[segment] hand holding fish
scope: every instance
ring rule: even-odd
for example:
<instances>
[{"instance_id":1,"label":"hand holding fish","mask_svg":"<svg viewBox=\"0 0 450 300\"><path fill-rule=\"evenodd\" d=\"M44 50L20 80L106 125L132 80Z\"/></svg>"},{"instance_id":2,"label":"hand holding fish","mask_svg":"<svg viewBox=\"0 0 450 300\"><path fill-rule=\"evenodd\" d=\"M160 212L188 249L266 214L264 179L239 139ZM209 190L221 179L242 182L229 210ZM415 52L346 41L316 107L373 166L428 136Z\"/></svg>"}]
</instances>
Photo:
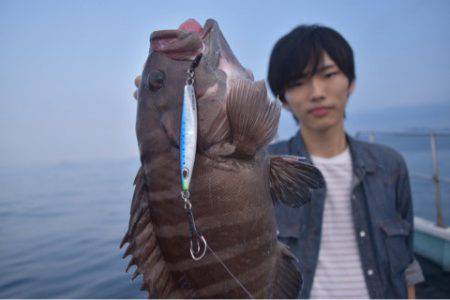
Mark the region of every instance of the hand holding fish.
<instances>
[{"instance_id":1,"label":"hand holding fish","mask_svg":"<svg viewBox=\"0 0 450 300\"><path fill-rule=\"evenodd\" d=\"M137 90L139 87L141 83L142 76L140 75L139 75L135 78L134 82L135 86L137 89L133 92L133 96L136 101L138 98L138 90Z\"/></svg>"}]
</instances>

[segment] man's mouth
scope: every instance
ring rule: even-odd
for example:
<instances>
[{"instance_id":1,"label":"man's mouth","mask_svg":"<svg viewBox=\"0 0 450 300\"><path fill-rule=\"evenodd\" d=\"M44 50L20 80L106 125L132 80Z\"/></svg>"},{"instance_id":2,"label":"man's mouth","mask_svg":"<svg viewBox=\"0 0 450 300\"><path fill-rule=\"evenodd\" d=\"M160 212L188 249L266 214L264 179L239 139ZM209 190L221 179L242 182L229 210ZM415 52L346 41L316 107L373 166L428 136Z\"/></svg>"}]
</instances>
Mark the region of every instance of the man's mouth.
<instances>
[{"instance_id":1,"label":"man's mouth","mask_svg":"<svg viewBox=\"0 0 450 300\"><path fill-rule=\"evenodd\" d=\"M319 118L323 117L327 115L331 109L332 108L324 106L320 106L309 110L308 112L314 116Z\"/></svg>"}]
</instances>

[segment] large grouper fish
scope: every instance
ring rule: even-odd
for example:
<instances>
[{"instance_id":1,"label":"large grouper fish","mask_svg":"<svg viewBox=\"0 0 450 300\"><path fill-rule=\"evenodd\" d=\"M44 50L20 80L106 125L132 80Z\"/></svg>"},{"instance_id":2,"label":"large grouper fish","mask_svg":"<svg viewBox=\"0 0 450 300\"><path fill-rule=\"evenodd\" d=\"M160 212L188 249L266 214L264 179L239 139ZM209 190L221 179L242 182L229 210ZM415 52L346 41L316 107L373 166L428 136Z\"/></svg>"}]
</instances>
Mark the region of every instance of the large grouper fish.
<instances>
[{"instance_id":1,"label":"large grouper fish","mask_svg":"<svg viewBox=\"0 0 450 300\"><path fill-rule=\"evenodd\" d=\"M142 289L148 291L148 297L169 298L296 298L302 282L296 259L282 243L278 242L274 208L279 202L292 206L299 206L309 201L311 190L324 184L318 169L294 156L269 156L265 148L276 134L280 115L280 101L270 101L263 81L254 82L252 73L241 66L225 40L216 21L208 20L203 27L191 18L175 30L164 30L153 32L150 38L151 49L142 74L142 80L138 90L138 102L136 131L142 164L135 179L135 190L131 206L129 227L120 245L129 244L124 256L132 255L128 268L137 265L133 277L143 274ZM203 258L195 260L189 255L192 238L184 202L181 198L180 145L180 125L182 110L183 88L186 84L187 72L197 58L194 83L198 114L197 145L190 191L190 198L195 226L207 242L208 248Z\"/></svg>"}]
</instances>

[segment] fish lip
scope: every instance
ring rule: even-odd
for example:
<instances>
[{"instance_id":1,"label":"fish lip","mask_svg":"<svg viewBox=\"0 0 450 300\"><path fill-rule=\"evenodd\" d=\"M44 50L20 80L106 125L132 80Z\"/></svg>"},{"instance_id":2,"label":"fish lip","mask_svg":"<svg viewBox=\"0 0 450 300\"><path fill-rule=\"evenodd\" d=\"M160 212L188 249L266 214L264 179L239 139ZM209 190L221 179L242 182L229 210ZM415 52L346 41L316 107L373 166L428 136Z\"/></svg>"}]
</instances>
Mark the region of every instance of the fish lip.
<instances>
[{"instance_id":1,"label":"fish lip","mask_svg":"<svg viewBox=\"0 0 450 300\"><path fill-rule=\"evenodd\" d=\"M217 22L211 19L208 19L203 26L203 30L202 39L205 39L210 33L213 28L214 27L218 27L218 26Z\"/></svg>"},{"instance_id":2,"label":"fish lip","mask_svg":"<svg viewBox=\"0 0 450 300\"><path fill-rule=\"evenodd\" d=\"M169 48L172 44L181 39L188 39L193 35L198 35L202 43L202 47L197 54L201 53L203 57L202 60L207 60L209 65L214 69L218 69L219 67L221 57L225 56L226 60L231 62L245 70L232 52L221 31L218 23L213 19L207 19L203 26L201 33L197 32L188 31L181 29L158 30L153 32L150 37L151 49L157 49L153 46L158 44L160 39L165 48ZM193 56L190 60L194 58Z\"/></svg>"},{"instance_id":3,"label":"fish lip","mask_svg":"<svg viewBox=\"0 0 450 300\"><path fill-rule=\"evenodd\" d=\"M225 61L237 70L236 74L239 74L239 78L246 80L254 81L253 73L242 65L234 54L224 36L219 26L218 22L213 19L208 19L205 23L203 27L203 34L202 38L203 44L203 52L202 50L203 57L206 57L210 66L214 69L221 69L220 65L223 58L224 62Z\"/></svg>"},{"instance_id":4,"label":"fish lip","mask_svg":"<svg viewBox=\"0 0 450 300\"><path fill-rule=\"evenodd\" d=\"M174 38L178 38L182 36L182 34L184 31L176 29L172 29L174 30L159 30L152 32L152 33L150 37L150 41L159 40L157 39Z\"/></svg>"},{"instance_id":5,"label":"fish lip","mask_svg":"<svg viewBox=\"0 0 450 300\"><path fill-rule=\"evenodd\" d=\"M198 22L194 19L188 19L177 29L171 29L159 30L152 32L152 33L150 37L150 42L155 41L161 39L172 39L183 38L193 34L199 34L201 38L202 36L203 38L204 32L203 27L200 32L184 30L186 29L180 29L181 26L188 21L192 20L198 24Z\"/></svg>"},{"instance_id":6,"label":"fish lip","mask_svg":"<svg viewBox=\"0 0 450 300\"><path fill-rule=\"evenodd\" d=\"M170 29L168 30L158 30L153 32L150 36L150 41L151 49L155 50L162 47L166 49L169 48L177 42L177 41L189 39L194 33L178 29ZM158 43L162 43L159 46Z\"/></svg>"},{"instance_id":7,"label":"fish lip","mask_svg":"<svg viewBox=\"0 0 450 300\"><path fill-rule=\"evenodd\" d=\"M172 40L168 42L169 44L174 42L178 39L185 38L190 35L196 34L200 35L200 37L204 45L203 46L205 49L205 41L208 42L208 38L210 33L213 28L218 27L218 23L211 19L208 19L202 29L202 33L188 31L181 29L168 29L158 30L151 33L150 39L150 43L155 42L159 40Z\"/></svg>"},{"instance_id":8,"label":"fish lip","mask_svg":"<svg viewBox=\"0 0 450 300\"><path fill-rule=\"evenodd\" d=\"M217 68L219 64L220 60L220 56L214 50L214 46L219 49L218 45L218 41L217 33L218 29L220 30L217 22L212 19L208 19L205 23L203 27L203 35L201 36L203 44L202 54L204 58L209 58L210 64L213 68Z\"/></svg>"},{"instance_id":9,"label":"fish lip","mask_svg":"<svg viewBox=\"0 0 450 300\"><path fill-rule=\"evenodd\" d=\"M202 38L206 38L209 35L213 28L219 28L218 24L215 20L211 19L208 19L205 23L203 27L203 34Z\"/></svg>"}]
</instances>

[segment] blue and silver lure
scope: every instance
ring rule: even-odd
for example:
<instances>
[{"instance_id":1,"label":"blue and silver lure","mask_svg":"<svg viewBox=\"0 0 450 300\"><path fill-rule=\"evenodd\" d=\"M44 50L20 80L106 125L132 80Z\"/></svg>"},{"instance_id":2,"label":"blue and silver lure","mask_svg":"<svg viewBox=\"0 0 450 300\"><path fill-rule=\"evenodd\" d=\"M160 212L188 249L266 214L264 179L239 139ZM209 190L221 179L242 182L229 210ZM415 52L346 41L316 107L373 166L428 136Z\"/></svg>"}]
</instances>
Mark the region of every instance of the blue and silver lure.
<instances>
[{"instance_id":1,"label":"blue and silver lure","mask_svg":"<svg viewBox=\"0 0 450 300\"><path fill-rule=\"evenodd\" d=\"M190 201L190 194L189 190L193 172L195 160L197 143L197 106L195 94L195 90L193 85L194 81L194 67L192 67L187 71L188 77L184 89L181 119L180 140L180 160L181 182L181 196L183 200L188 219L190 231L190 252L192 259L197 261L203 258L207 249L207 243L205 238L198 230L196 226L192 210L192 205ZM200 56L194 61L193 66L197 64L200 58Z\"/></svg>"},{"instance_id":2,"label":"blue and silver lure","mask_svg":"<svg viewBox=\"0 0 450 300\"><path fill-rule=\"evenodd\" d=\"M184 88L181 122L180 141L180 158L181 180L182 193L188 193L193 171L195 160L197 141L197 106L194 87L193 84L193 71L189 70L188 73L188 79Z\"/></svg>"}]
</instances>

